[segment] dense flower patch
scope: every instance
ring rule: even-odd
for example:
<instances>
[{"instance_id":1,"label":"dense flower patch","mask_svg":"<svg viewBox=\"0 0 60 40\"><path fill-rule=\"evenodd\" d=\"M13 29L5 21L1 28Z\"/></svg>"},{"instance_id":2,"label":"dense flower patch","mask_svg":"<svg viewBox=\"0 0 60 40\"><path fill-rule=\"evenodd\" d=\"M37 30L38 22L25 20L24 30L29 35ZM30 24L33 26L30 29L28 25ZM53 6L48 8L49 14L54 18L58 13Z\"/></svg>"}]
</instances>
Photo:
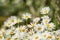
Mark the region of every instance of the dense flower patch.
<instances>
[{"instance_id":1,"label":"dense flower patch","mask_svg":"<svg viewBox=\"0 0 60 40\"><path fill-rule=\"evenodd\" d=\"M54 31L54 30L56 26L51 20L51 18L47 15L44 14L48 14L50 10L50 8L49 7L45 7L40 10L40 11L43 16L34 18L32 18L32 14L28 13L23 14L22 17L23 18L19 18L15 16L13 16L9 17L8 20L7 19L4 23L4 29L1 29L0 32L0 40L60 40L60 30Z\"/></svg>"}]
</instances>

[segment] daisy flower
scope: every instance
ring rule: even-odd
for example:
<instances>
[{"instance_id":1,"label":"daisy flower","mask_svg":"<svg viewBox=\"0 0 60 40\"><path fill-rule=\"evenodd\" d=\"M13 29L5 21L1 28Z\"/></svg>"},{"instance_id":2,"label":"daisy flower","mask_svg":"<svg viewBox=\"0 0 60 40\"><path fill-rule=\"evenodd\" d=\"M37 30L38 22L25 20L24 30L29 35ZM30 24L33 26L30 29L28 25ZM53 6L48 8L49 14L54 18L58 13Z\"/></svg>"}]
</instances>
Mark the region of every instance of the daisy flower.
<instances>
[{"instance_id":1,"label":"daisy flower","mask_svg":"<svg viewBox=\"0 0 60 40\"><path fill-rule=\"evenodd\" d=\"M24 15L23 13L22 18L28 20L26 19L31 18L31 14L27 13L25 14Z\"/></svg>"},{"instance_id":2,"label":"daisy flower","mask_svg":"<svg viewBox=\"0 0 60 40\"><path fill-rule=\"evenodd\" d=\"M39 33L35 33L37 34L33 34L31 38L31 40L41 40L42 38L41 34Z\"/></svg>"},{"instance_id":3,"label":"daisy flower","mask_svg":"<svg viewBox=\"0 0 60 40\"><path fill-rule=\"evenodd\" d=\"M4 31L7 33L4 35L9 36L10 36L14 34L14 31L10 29Z\"/></svg>"},{"instance_id":4,"label":"daisy flower","mask_svg":"<svg viewBox=\"0 0 60 40\"><path fill-rule=\"evenodd\" d=\"M44 24L47 30L51 30L54 29L55 26L54 23L51 22L51 23Z\"/></svg>"},{"instance_id":5,"label":"daisy flower","mask_svg":"<svg viewBox=\"0 0 60 40\"><path fill-rule=\"evenodd\" d=\"M35 23L31 23L27 25L29 28L33 28L36 24Z\"/></svg>"},{"instance_id":6,"label":"daisy flower","mask_svg":"<svg viewBox=\"0 0 60 40\"><path fill-rule=\"evenodd\" d=\"M13 25L17 23L17 17L15 16L10 16L12 17L8 18L8 21L12 23L13 23Z\"/></svg>"},{"instance_id":7,"label":"daisy flower","mask_svg":"<svg viewBox=\"0 0 60 40\"><path fill-rule=\"evenodd\" d=\"M11 22L7 21L5 23L4 21L4 26L8 27L12 26Z\"/></svg>"},{"instance_id":8,"label":"daisy flower","mask_svg":"<svg viewBox=\"0 0 60 40\"><path fill-rule=\"evenodd\" d=\"M9 18L8 19L5 23L4 21L4 26L10 27L11 26L12 26L17 23L17 17L16 16L12 16Z\"/></svg>"},{"instance_id":9,"label":"daisy flower","mask_svg":"<svg viewBox=\"0 0 60 40\"><path fill-rule=\"evenodd\" d=\"M8 19L5 23L4 21L4 26L10 27L11 26L15 25L15 24L23 21L15 16L12 16L9 18Z\"/></svg>"},{"instance_id":10,"label":"daisy flower","mask_svg":"<svg viewBox=\"0 0 60 40\"><path fill-rule=\"evenodd\" d=\"M43 33L42 32L43 40L55 40L55 37L53 33L46 31Z\"/></svg>"},{"instance_id":11,"label":"daisy flower","mask_svg":"<svg viewBox=\"0 0 60 40\"><path fill-rule=\"evenodd\" d=\"M21 26L18 28L20 31L21 32L26 32L26 26Z\"/></svg>"},{"instance_id":12,"label":"daisy flower","mask_svg":"<svg viewBox=\"0 0 60 40\"><path fill-rule=\"evenodd\" d=\"M40 14L47 14L50 10L50 8L49 7L45 7L43 8L42 8L40 12L42 13Z\"/></svg>"},{"instance_id":13,"label":"daisy flower","mask_svg":"<svg viewBox=\"0 0 60 40\"><path fill-rule=\"evenodd\" d=\"M46 15L40 18L42 18L42 23L49 23L51 20L51 18L50 18Z\"/></svg>"},{"instance_id":14,"label":"daisy flower","mask_svg":"<svg viewBox=\"0 0 60 40\"><path fill-rule=\"evenodd\" d=\"M45 27L41 24L37 24L34 28L36 32L43 32L45 29Z\"/></svg>"},{"instance_id":15,"label":"daisy flower","mask_svg":"<svg viewBox=\"0 0 60 40\"><path fill-rule=\"evenodd\" d=\"M52 20L50 19L43 19L42 22L44 24L48 23Z\"/></svg>"},{"instance_id":16,"label":"daisy flower","mask_svg":"<svg viewBox=\"0 0 60 40\"><path fill-rule=\"evenodd\" d=\"M36 23L40 21L40 19L41 18L37 17L33 19L33 22Z\"/></svg>"}]
</instances>

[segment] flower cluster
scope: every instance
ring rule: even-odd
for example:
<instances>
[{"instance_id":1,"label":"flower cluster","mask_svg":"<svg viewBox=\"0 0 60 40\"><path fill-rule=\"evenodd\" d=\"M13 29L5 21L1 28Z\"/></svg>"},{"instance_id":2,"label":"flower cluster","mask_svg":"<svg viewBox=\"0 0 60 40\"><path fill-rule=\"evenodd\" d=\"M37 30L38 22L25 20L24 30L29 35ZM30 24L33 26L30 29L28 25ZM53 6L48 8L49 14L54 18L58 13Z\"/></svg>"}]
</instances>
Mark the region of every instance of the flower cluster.
<instances>
[{"instance_id":1,"label":"flower cluster","mask_svg":"<svg viewBox=\"0 0 60 40\"><path fill-rule=\"evenodd\" d=\"M54 31L53 31L55 27L54 23L51 21L51 17L50 19L48 15L45 15L41 17L37 17L32 19L32 15L28 13L27 13L22 15L22 19L15 17L17 16L12 16L9 18L8 19L5 23L4 21L4 25L5 29L1 29L0 32L0 40L60 40L60 30ZM47 14L49 12L50 8L49 7L46 7L42 8L41 12L40 10L41 14Z\"/></svg>"}]
</instances>

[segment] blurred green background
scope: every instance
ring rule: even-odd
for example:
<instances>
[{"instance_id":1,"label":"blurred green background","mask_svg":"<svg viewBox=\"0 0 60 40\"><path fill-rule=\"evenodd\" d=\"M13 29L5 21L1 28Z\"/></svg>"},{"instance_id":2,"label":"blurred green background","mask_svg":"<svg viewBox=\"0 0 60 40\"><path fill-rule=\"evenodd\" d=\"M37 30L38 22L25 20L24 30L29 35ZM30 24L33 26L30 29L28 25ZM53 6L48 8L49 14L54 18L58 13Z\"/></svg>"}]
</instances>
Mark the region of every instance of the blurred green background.
<instances>
[{"instance_id":1,"label":"blurred green background","mask_svg":"<svg viewBox=\"0 0 60 40\"><path fill-rule=\"evenodd\" d=\"M15 16L20 17L22 14L27 12L30 13L35 17L39 16L40 12L40 8L47 6L49 6L51 9L49 14L48 14L52 19L52 20L57 26L60 26L60 0L0 0L0 25L1 27L6 19L7 21L7 18L11 16ZM59 27L59 28L60 28L60 27Z\"/></svg>"}]
</instances>

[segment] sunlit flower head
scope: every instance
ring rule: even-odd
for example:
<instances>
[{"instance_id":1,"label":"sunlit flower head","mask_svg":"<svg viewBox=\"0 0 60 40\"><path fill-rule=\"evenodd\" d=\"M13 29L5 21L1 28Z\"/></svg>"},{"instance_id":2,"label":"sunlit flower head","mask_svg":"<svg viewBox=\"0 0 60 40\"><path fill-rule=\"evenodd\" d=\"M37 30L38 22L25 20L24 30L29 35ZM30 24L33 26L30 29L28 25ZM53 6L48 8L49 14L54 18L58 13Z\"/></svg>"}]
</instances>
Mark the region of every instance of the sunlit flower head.
<instances>
[{"instance_id":1,"label":"sunlit flower head","mask_svg":"<svg viewBox=\"0 0 60 40\"><path fill-rule=\"evenodd\" d=\"M11 22L7 21L5 23L4 21L4 26L5 26L9 27L12 26Z\"/></svg>"},{"instance_id":2,"label":"sunlit flower head","mask_svg":"<svg viewBox=\"0 0 60 40\"><path fill-rule=\"evenodd\" d=\"M4 22L4 26L10 27L11 26L16 25L14 24L19 23L23 21L15 16L11 16L11 18L10 16L6 22Z\"/></svg>"},{"instance_id":3,"label":"sunlit flower head","mask_svg":"<svg viewBox=\"0 0 60 40\"><path fill-rule=\"evenodd\" d=\"M42 13L40 14L47 14L50 10L50 8L49 7L45 7L43 8L42 8L40 12Z\"/></svg>"},{"instance_id":4,"label":"sunlit flower head","mask_svg":"<svg viewBox=\"0 0 60 40\"><path fill-rule=\"evenodd\" d=\"M34 28L36 32L43 32L45 29L45 27L41 24L37 24Z\"/></svg>"},{"instance_id":5,"label":"sunlit flower head","mask_svg":"<svg viewBox=\"0 0 60 40\"><path fill-rule=\"evenodd\" d=\"M24 15L23 13L22 18L25 19L31 18L31 14L27 13L25 14Z\"/></svg>"},{"instance_id":6,"label":"sunlit flower head","mask_svg":"<svg viewBox=\"0 0 60 40\"><path fill-rule=\"evenodd\" d=\"M44 24L47 30L51 30L54 29L55 26L54 23L51 22L51 23Z\"/></svg>"},{"instance_id":7,"label":"sunlit flower head","mask_svg":"<svg viewBox=\"0 0 60 40\"><path fill-rule=\"evenodd\" d=\"M16 16L12 16L9 18L8 19L5 23L4 21L4 26L10 27L11 26L12 26L17 23L17 17Z\"/></svg>"},{"instance_id":8,"label":"sunlit flower head","mask_svg":"<svg viewBox=\"0 0 60 40\"><path fill-rule=\"evenodd\" d=\"M53 33L49 32L45 31L47 32L42 33L43 39L44 40L55 40L55 37Z\"/></svg>"},{"instance_id":9,"label":"sunlit flower head","mask_svg":"<svg viewBox=\"0 0 60 40\"><path fill-rule=\"evenodd\" d=\"M26 32L26 26L21 26L18 28L20 31L21 32Z\"/></svg>"},{"instance_id":10,"label":"sunlit flower head","mask_svg":"<svg viewBox=\"0 0 60 40\"><path fill-rule=\"evenodd\" d=\"M52 20L50 19L43 19L42 22L44 24L48 23Z\"/></svg>"},{"instance_id":11,"label":"sunlit flower head","mask_svg":"<svg viewBox=\"0 0 60 40\"><path fill-rule=\"evenodd\" d=\"M41 40L42 37L40 33L35 33L37 34L33 34L31 38L31 40Z\"/></svg>"}]
</instances>

